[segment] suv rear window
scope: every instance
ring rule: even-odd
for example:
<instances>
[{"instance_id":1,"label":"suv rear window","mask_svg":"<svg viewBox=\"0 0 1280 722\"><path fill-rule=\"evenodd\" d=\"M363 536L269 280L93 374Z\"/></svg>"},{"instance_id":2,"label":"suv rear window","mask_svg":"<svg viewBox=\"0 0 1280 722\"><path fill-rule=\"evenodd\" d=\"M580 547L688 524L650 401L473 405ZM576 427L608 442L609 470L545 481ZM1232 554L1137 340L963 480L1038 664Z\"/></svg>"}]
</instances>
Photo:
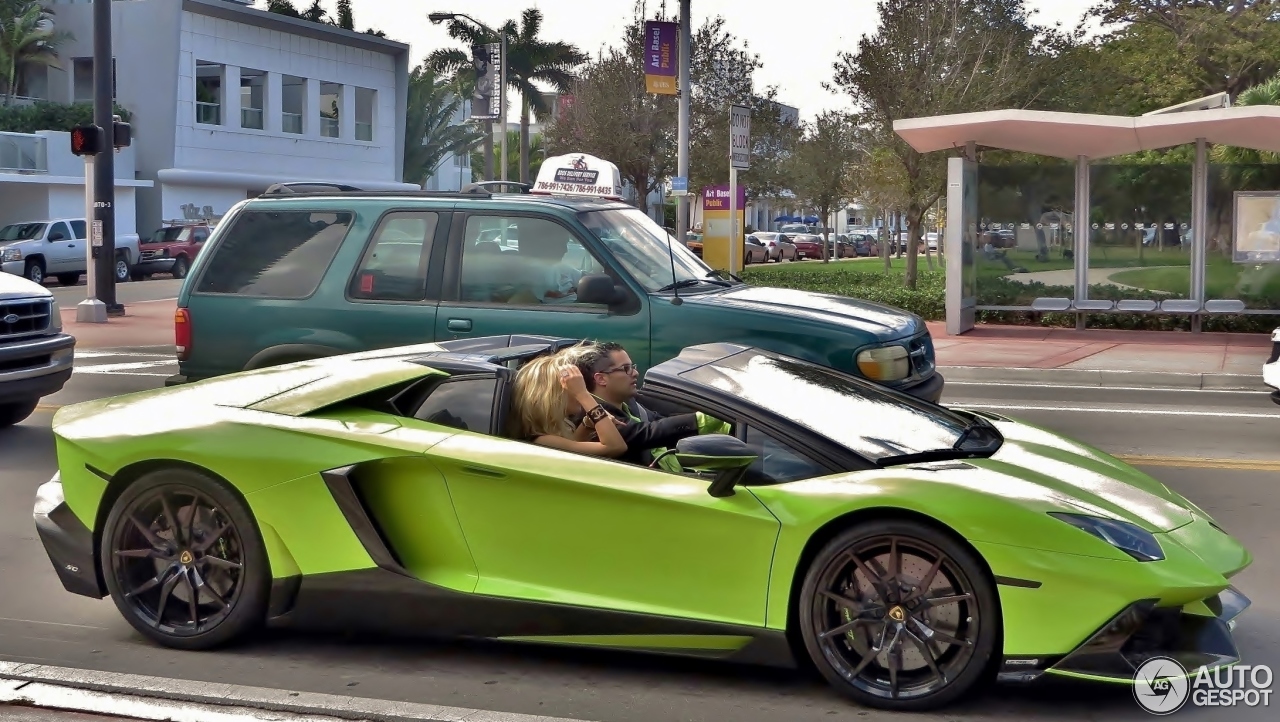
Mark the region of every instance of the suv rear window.
<instances>
[{"instance_id":1,"label":"suv rear window","mask_svg":"<svg viewBox=\"0 0 1280 722\"><path fill-rule=\"evenodd\" d=\"M354 214L349 212L273 211L248 211L239 215L218 246L194 291L201 293L218 293L289 299L305 298L314 293L353 223Z\"/></svg>"}]
</instances>

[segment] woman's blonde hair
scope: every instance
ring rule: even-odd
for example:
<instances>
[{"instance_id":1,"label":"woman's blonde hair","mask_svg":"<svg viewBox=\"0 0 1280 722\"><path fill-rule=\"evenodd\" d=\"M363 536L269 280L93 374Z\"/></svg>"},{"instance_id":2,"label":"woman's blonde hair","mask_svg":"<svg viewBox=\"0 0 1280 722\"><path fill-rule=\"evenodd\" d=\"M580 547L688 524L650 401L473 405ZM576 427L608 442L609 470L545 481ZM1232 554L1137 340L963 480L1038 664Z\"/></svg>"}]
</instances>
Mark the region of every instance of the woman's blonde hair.
<instances>
[{"instance_id":1,"label":"woman's blonde hair","mask_svg":"<svg viewBox=\"0 0 1280 722\"><path fill-rule=\"evenodd\" d=\"M517 372L513 388L510 433L515 439L526 439L545 435L572 436L572 428L567 416L568 397L561 384L561 371L574 365L574 356L566 353L567 349L556 354L539 357L527 363Z\"/></svg>"}]
</instances>

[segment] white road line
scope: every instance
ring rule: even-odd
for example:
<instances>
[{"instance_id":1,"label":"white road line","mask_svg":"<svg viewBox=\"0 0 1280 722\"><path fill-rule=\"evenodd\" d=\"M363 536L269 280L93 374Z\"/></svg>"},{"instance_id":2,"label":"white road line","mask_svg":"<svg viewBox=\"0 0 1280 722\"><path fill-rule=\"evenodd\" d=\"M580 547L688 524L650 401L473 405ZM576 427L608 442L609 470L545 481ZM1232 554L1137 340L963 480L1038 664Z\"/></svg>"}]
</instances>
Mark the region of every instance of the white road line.
<instances>
[{"instance_id":1,"label":"white road line","mask_svg":"<svg viewBox=\"0 0 1280 722\"><path fill-rule=\"evenodd\" d=\"M1073 385L1050 383L1019 383L956 381L947 380L946 387L959 386L1033 388L1044 389L1059 389L1113 391L1151 391L1188 393L1241 394L1255 395L1266 391L1234 389L1217 389L1166 387L1130 387L1091 385Z\"/></svg>"},{"instance_id":2,"label":"white road line","mask_svg":"<svg viewBox=\"0 0 1280 722\"><path fill-rule=\"evenodd\" d=\"M112 373L120 371L132 371L175 365L177 361L169 360L157 360L153 361L134 362L110 364L87 365L74 367L76 371L87 373Z\"/></svg>"},{"instance_id":3,"label":"white road line","mask_svg":"<svg viewBox=\"0 0 1280 722\"><path fill-rule=\"evenodd\" d=\"M213 722L249 720L280 720L385 719L461 722L472 720L491 722L585 722L571 719L455 707L273 689L0 661L0 703L15 702L56 709L179 722Z\"/></svg>"},{"instance_id":4,"label":"white road line","mask_svg":"<svg viewBox=\"0 0 1280 722\"><path fill-rule=\"evenodd\" d=\"M1071 412L1146 415L1154 415L1229 418L1255 418L1280 420L1280 413L1257 413L1165 410L1143 408L1113 408L1066 406L1035 406L1027 405L967 403L960 401L950 401L945 405L960 408L982 409L993 410Z\"/></svg>"},{"instance_id":5,"label":"white road line","mask_svg":"<svg viewBox=\"0 0 1280 722\"><path fill-rule=\"evenodd\" d=\"M113 358L111 357L130 358L145 358L156 359L167 358L172 360L176 360L175 354L171 353L141 352L127 352L104 350L89 350L79 351L74 352L74 359Z\"/></svg>"},{"instance_id":6,"label":"white road line","mask_svg":"<svg viewBox=\"0 0 1280 722\"><path fill-rule=\"evenodd\" d=\"M43 621L0 617L0 622L12 622L26 624L35 624L88 629L106 630L107 628L98 627L96 626L49 622Z\"/></svg>"}]
</instances>

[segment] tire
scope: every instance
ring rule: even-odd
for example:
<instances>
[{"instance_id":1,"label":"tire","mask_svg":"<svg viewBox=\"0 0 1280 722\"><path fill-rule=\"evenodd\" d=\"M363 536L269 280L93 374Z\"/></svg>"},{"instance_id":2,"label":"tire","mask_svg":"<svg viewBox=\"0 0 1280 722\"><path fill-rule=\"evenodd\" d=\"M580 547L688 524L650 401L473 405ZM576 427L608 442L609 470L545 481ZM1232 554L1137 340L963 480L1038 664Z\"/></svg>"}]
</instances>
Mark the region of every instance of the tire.
<instances>
[{"instance_id":1,"label":"tire","mask_svg":"<svg viewBox=\"0 0 1280 722\"><path fill-rule=\"evenodd\" d=\"M223 484L201 473L184 469L165 469L142 476L121 493L107 517L100 546L100 565L110 595L122 615L140 633L162 646L185 650L210 650L239 639L263 624L269 599L270 579L269 564L260 531L245 504ZM200 588L193 614L191 601L194 588ZM147 552L147 556L123 555L118 552ZM194 528L190 528L193 506L196 510ZM148 525L145 533L135 522ZM177 519L176 531L169 520Z\"/></svg>"},{"instance_id":2,"label":"tire","mask_svg":"<svg viewBox=\"0 0 1280 722\"><path fill-rule=\"evenodd\" d=\"M77 273L65 273L63 274L58 274L57 278L60 284L64 286L74 286L79 282L81 274Z\"/></svg>"},{"instance_id":3,"label":"tire","mask_svg":"<svg viewBox=\"0 0 1280 722\"><path fill-rule=\"evenodd\" d=\"M185 278L189 269L188 262L185 256L178 256L173 265L171 270L171 274L174 279L181 279Z\"/></svg>"},{"instance_id":4,"label":"tire","mask_svg":"<svg viewBox=\"0 0 1280 722\"><path fill-rule=\"evenodd\" d=\"M0 404L0 429L18 424L32 414L38 406L39 398L27 401L9 402L10 403Z\"/></svg>"},{"instance_id":5,"label":"tire","mask_svg":"<svg viewBox=\"0 0 1280 722\"><path fill-rule=\"evenodd\" d=\"M30 259L26 263L23 276L35 283L43 285L45 277L45 265L43 259Z\"/></svg>"},{"instance_id":6,"label":"tire","mask_svg":"<svg viewBox=\"0 0 1280 722\"><path fill-rule=\"evenodd\" d=\"M806 572L799 601L798 619L805 648L814 665L837 691L864 706L895 711L922 711L940 708L960 699L984 680L999 639L1001 620L995 588L983 564L968 549L932 526L909 520L888 520L860 523L837 536L820 551ZM893 571L891 550L897 550L899 588L879 590L871 575L883 581ZM869 651L883 633L888 634L878 655ZM941 560L939 570L930 578L929 571L936 560ZM844 603L833 600L832 594L843 594ZM863 606L854 617L853 603ZM931 656L927 659L922 644Z\"/></svg>"},{"instance_id":7,"label":"tire","mask_svg":"<svg viewBox=\"0 0 1280 722\"><path fill-rule=\"evenodd\" d=\"M114 273L116 283L124 283L129 281L131 277L131 271L128 260L128 256L122 253L118 253L115 258Z\"/></svg>"}]
</instances>

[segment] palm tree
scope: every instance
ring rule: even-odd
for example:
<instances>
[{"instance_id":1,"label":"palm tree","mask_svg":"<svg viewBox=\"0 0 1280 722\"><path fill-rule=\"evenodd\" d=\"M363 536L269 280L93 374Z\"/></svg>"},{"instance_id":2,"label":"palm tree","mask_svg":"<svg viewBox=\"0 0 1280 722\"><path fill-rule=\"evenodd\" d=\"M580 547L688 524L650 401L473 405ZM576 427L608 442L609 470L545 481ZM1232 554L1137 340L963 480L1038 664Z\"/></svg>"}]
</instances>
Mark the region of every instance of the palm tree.
<instances>
[{"instance_id":1,"label":"palm tree","mask_svg":"<svg viewBox=\"0 0 1280 722\"><path fill-rule=\"evenodd\" d=\"M519 27L512 21L507 21L498 32L507 35L507 88L521 95L520 150L520 182L529 183L529 128L531 115L542 122L552 117L553 110L535 83L545 83L561 94L569 92L574 79L573 70L589 59L572 44L559 41L545 41L539 37L543 19L541 10L529 7L522 14ZM455 49L442 49L434 52L428 59L429 65L443 72L462 73L471 66L471 54ZM463 19L454 18L447 27L450 37L464 42L468 46L501 41ZM485 158L493 159L492 130L491 124L485 142ZM493 178L493 164L488 165L488 177Z\"/></svg>"},{"instance_id":2,"label":"palm tree","mask_svg":"<svg viewBox=\"0 0 1280 722\"><path fill-rule=\"evenodd\" d=\"M425 64L414 69L410 77L407 105L405 153L403 167L405 180L423 185L434 175L448 154L460 155L470 153L482 139L483 134L470 125L454 123L454 117L467 97L466 90L442 77L434 70Z\"/></svg>"},{"instance_id":3,"label":"palm tree","mask_svg":"<svg viewBox=\"0 0 1280 722\"><path fill-rule=\"evenodd\" d=\"M529 160L528 173L530 177L536 177L547 154L542 134L532 134L529 139L528 156ZM509 178L517 178L520 172L519 131L508 131L508 151L506 161ZM471 165L473 170L482 167L484 160L481 150L476 149L471 154ZM494 162L501 162L500 153L496 149L493 155Z\"/></svg>"},{"instance_id":4,"label":"palm tree","mask_svg":"<svg viewBox=\"0 0 1280 722\"><path fill-rule=\"evenodd\" d=\"M0 4L0 81L4 82L6 107L17 93L21 71L30 66L47 66L60 67L57 46L73 37L69 33L55 30L52 18L54 13L37 2L25 0Z\"/></svg>"}]
</instances>

